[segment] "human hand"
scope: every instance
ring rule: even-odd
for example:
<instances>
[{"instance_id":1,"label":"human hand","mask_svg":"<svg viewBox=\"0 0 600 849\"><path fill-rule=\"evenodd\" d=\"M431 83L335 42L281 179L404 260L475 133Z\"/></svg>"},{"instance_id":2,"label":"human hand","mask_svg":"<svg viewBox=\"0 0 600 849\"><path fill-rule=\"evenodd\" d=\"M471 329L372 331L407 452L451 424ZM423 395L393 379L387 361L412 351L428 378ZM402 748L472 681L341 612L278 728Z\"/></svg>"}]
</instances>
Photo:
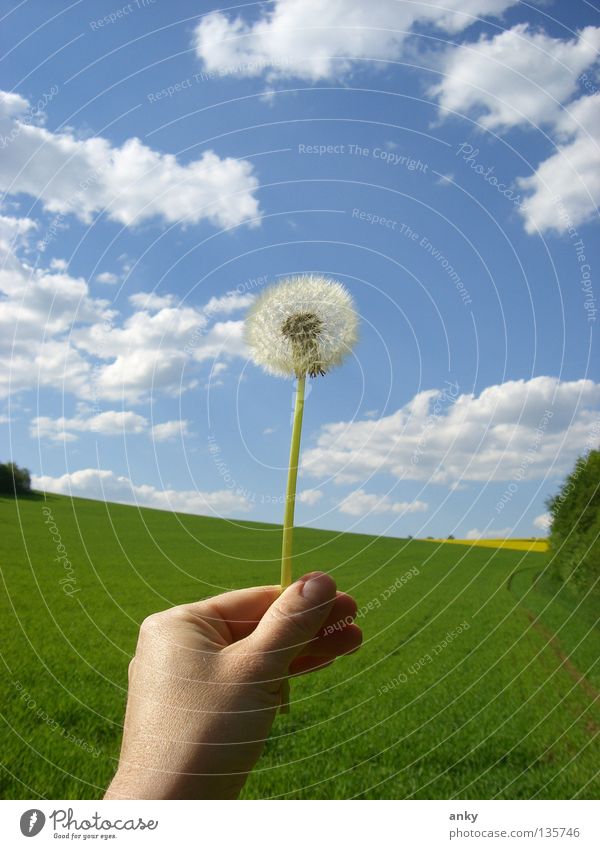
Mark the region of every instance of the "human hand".
<instances>
[{"instance_id":1,"label":"human hand","mask_svg":"<svg viewBox=\"0 0 600 849\"><path fill-rule=\"evenodd\" d=\"M334 580L322 572L311 572L280 593L278 585L239 590L153 614L142 622L136 652L129 668L129 688L121 753L117 772L106 794L105 799L236 798L262 751L279 705L281 686L287 676L314 671L332 663L337 656L356 650L362 641L361 630L352 622L357 610L355 601L348 595L337 592ZM336 630L326 627L338 622Z\"/></svg>"}]
</instances>

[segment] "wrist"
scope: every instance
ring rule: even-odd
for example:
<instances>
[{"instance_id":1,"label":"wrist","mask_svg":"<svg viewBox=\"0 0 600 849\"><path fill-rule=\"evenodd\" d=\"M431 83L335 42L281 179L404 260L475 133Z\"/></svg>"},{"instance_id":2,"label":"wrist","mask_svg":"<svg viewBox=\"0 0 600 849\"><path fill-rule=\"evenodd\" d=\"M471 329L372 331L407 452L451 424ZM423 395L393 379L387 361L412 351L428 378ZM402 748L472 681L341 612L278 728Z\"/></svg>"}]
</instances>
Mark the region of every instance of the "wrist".
<instances>
[{"instance_id":1,"label":"wrist","mask_svg":"<svg viewBox=\"0 0 600 849\"><path fill-rule=\"evenodd\" d=\"M153 771L139 767L124 767L120 765L105 794L104 800L131 799L165 800L170 799L237 799L246 780L246 775L219 776L176 774Z\"/></svg>"}]
</instances>

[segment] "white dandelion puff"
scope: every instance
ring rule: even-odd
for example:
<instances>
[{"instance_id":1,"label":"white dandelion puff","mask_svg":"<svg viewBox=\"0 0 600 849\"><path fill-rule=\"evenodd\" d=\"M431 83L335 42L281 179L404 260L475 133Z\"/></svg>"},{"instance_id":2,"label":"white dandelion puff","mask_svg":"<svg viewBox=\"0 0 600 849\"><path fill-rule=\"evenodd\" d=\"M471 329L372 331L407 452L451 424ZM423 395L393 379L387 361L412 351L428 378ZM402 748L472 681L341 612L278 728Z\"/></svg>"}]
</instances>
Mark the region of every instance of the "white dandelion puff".
<instances>
[{"instance_id":1,"label":"white dandelion puff","mask_svg":"<svg viewBox=\"0 0 600 849\"><path fill-rule=\"evenodd\" d=\"M304 275L286 279L268 289L256 299L248 314L245 324L245 338L255 363L271 374L286 377L298 377L323 375L340 364L352 350L358 339L358 318L352 298L343 285L337 281L315 275Z\"/></svg>"},{"instance_id":2,"label":"white dandelion puff","mask_svg":"<svg viewBox=\"0 0 600 849\"><path fill-rule=\"evenodd\" d=\"M267 290L256 299L247 316L244 329L245 340L250 349L254 362L270 374L297 378L282 536L281 587L286 588L292 582L292 548L294 515L306 377L322 376L341 363L352 350L358 339L358 317L351 296L340 282L316 275L304 275L285 279ZM283 713L289 711L289 682L284 680L281 687L280 708Z\"/></svg>"}]
</instances>

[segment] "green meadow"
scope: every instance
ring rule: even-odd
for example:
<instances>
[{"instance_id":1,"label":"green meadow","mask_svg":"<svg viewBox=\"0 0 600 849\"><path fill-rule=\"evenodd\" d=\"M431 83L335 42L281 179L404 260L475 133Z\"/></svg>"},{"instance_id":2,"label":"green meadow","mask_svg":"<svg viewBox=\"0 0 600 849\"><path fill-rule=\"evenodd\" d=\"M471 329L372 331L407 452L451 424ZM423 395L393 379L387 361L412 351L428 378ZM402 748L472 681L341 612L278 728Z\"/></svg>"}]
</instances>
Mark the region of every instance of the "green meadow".
<instances>
[{"instance_id":1,"label":"green meadow","mask_svg":"<svg viewBox=\"0 0 600 849\"><path fill-rule=\"evenodd\" d=\"M318 568L332 572L340 588L356 595L365 639L361 651L318 673L292 682L292 713L277 718L263 758L245 788L248 798L590 798L599 796L597 733L600 728L600 640L593 602L576 598L546 577L549 554L301 529L296 532L296 574ZM214 519L49 495L18 499L0 498L2 705L2 798L100 798L115 769L125 701L128 663L134 652L139 624L148 613L238 587L277 582L280 530L277 526Z\"/></svg>"}]
</instances>

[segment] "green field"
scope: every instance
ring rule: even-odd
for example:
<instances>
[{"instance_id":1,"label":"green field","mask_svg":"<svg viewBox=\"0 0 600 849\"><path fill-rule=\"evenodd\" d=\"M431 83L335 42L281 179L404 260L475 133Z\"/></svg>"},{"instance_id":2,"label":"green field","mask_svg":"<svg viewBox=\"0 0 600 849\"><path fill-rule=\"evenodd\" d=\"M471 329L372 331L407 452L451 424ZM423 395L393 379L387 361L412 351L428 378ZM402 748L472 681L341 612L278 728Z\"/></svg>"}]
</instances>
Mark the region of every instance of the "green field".
<instances>
[{"instance_id":1,"label":"green field","mask_svg":"<svg viewBox=\"0 0 600 849\"><path fill-rule=\"evenodd\" d=\"M600 793L598 738L600 722L597 612L590 601L579 602L544 577L547 554L302 530L297 532L297 574L317 568L333 572L339 587L357 596L365 638L363 649L324 671L293 682L291 715L278 717L263 759L246 786L250 798L592 798ZM0 501L1 617L3 702L1 795L5 798L99 798L113 773L118 752L128 667L140 621L151 612L232 588L277 581L280 538L278 527L212 519L54 496Z\"/></svg>"}]
</instances>

